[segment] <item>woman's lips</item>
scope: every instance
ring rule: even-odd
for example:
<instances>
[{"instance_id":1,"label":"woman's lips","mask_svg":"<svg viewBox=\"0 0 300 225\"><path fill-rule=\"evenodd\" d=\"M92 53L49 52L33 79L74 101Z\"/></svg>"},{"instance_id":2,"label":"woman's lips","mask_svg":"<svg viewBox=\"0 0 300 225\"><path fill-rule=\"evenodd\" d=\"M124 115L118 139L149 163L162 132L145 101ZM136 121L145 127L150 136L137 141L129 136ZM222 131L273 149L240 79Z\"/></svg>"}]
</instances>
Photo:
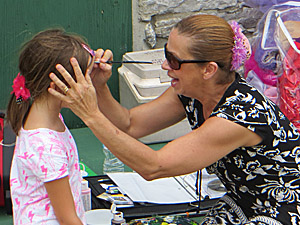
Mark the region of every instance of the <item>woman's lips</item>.
<instances>
[{"instance_id":1,"label":"woman's lips","mask_svg":"<svg viewBox=\"0 0 300 225\"><path fill-rule=\"evenodd\" d=\"M176 78L172 78L171 82L171 86L173 87L177 86L175 85L180 81Z\"/></svg>"}]
</instances>

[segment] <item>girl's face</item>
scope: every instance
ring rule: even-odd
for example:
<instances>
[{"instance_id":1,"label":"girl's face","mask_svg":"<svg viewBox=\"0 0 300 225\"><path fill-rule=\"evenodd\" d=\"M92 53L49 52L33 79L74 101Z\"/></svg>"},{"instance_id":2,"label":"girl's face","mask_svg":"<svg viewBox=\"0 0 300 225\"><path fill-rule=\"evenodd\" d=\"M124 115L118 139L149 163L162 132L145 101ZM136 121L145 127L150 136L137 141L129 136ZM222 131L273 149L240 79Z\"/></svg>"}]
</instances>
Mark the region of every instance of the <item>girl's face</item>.
<instances>
[{"instance_id":1,"label":"girl's face","mask_svg":"<svg viewBox=\"0 0 300 225\"><path fill-rule=\"evenodd\" d=\"M202 74L204 70L205 66L200 66L196 63L185 63L181 64L179 69L172 69L167 60L165 60L162 65L162 69L168 70L168 75L171 79L171 85L177 94L186 95L184 96L193 97L199 90L203 84ZM195 60L192 55L188 52L188 48L187 46L191 43L191 39L182 35L178 34L177 29L173 29L170 34L167 45L166 44L166 49L168 53L173 55L177 58L181 60Z\"/></svg>"}]
</instances>

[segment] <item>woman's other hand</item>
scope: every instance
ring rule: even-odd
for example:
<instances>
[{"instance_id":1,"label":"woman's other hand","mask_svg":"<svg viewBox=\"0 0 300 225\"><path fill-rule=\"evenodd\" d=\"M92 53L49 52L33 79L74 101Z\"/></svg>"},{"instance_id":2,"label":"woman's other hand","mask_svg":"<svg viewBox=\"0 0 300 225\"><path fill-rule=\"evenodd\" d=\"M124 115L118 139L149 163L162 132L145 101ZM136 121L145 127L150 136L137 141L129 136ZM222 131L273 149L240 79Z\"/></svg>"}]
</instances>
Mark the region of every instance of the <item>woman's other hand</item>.
<instances>
[{"instance_id":1,"label":"woman's other hand","mask_svg":"<svg viewBox=\"0 0 300 225\"><path fill-rule=\"evenodd\" d=\"M79 65L75 58L71 58L70 61L72 66L75 73L76 78L77 82L76 83L69 73L62 65L59 64L55 67L64 78L68 84L70 88L68 88L53 72L49 75L53 82L48 90L50 94L54 95L54 96L63 101L64 105L69 108L78 116L84 121L88 120L88 119L93 117L93 114L100 110L98 108L97 101L96 92L91 79L90 74L93 68L93 63L87 70L84 76ZM54 90L56 85L61 91Z\"/></svg>"},{"instance_id":2,"label":"woman's other hand","mask_svg":"<svg viewBox=\"0 0 300 225\"><path fill-rule=\"evenodd\" d=\"M112 51L108 50L98 49L95 53L95 61L101 63L94 63L93 69L90 76L91 76L94 87L95 85L96 90L99 88L103 88L103 87L107 82L111 76L112 74L112 65L110 64L108 64L105 62L113 60L113 55Z\"/></svg>"}]
</instances>

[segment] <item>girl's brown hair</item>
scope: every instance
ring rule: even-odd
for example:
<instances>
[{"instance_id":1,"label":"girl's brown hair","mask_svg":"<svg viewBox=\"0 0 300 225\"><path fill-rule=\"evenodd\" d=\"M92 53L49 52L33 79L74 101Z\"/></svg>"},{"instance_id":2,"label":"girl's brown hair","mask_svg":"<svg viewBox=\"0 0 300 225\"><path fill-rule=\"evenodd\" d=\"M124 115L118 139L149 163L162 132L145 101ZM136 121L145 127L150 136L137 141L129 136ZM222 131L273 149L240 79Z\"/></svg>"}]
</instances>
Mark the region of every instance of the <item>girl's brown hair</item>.
<instances>
[{"instance_id":1,"label":"girl's brown hair","mask_svg":"<svg viewBox=\"0 0 300 225\"><path fill-rule=\"evenodd\" d=\"M221 69L231 78L222 76L218 83L226 83L232 80L232 72L230 72L232 56L232 49L234 45L234 33L231 27L226 20L216 16L212 15L200 15L194 15L183 19L175 25L174 29L177 29L178 33L187 37L190 37L192 41L188 46L188 49L195 59L200 60L204 60L216 62L220 65Z\"/></svg>"},{"instance_id":2,"label":"girl's brown hair","mask_svg":"<svg viewBox=\"0 0 300 225\"><path fill-rule=\"evenodd\" d=\"M26 88L29 89L31 96L27 101L22 101L22 104L17 104L15 94L12 94L7 108L7 119L16 135L18 133L25 121L32 102L47 95L47 91L51 82L49 75L53 71L61 80L65 80L55 68L56 64L60 64L66 68L73 78L75 78L74 72L70 62L70 57L75 57L84 73L87 69L90 57L89 53L82 47L82 44L86 44L84 40L79 35L67 33L62 29L48 29L37 34L22 46L19 58L19 72L24 76L26 81L25 84Z\"/></svg>"}]
</instances>

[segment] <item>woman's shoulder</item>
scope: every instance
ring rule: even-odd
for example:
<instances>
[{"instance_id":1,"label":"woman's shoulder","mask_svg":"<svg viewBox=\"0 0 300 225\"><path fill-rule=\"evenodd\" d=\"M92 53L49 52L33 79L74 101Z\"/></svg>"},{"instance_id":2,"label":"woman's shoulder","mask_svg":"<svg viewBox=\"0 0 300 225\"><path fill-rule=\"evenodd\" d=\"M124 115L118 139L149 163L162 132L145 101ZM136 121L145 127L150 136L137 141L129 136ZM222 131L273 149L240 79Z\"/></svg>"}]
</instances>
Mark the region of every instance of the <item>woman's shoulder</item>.
<instances>
[{"instance_id":1,"label":"woman's shoulder","mask_svg":"<svg viewBox=\"0 0 300 225\"><path fill-rule=\"evenodd\" d=\"M225 104L234 103L238 102L239 104L248 105L259 104L270 105L274 106L275 104L271 101L262 93L256 88L250 84L242 77L238 75L234 83L228 88L224 94L223 98L221 99L220 104L225 103Z\"/></svg>"}]
</instances>

